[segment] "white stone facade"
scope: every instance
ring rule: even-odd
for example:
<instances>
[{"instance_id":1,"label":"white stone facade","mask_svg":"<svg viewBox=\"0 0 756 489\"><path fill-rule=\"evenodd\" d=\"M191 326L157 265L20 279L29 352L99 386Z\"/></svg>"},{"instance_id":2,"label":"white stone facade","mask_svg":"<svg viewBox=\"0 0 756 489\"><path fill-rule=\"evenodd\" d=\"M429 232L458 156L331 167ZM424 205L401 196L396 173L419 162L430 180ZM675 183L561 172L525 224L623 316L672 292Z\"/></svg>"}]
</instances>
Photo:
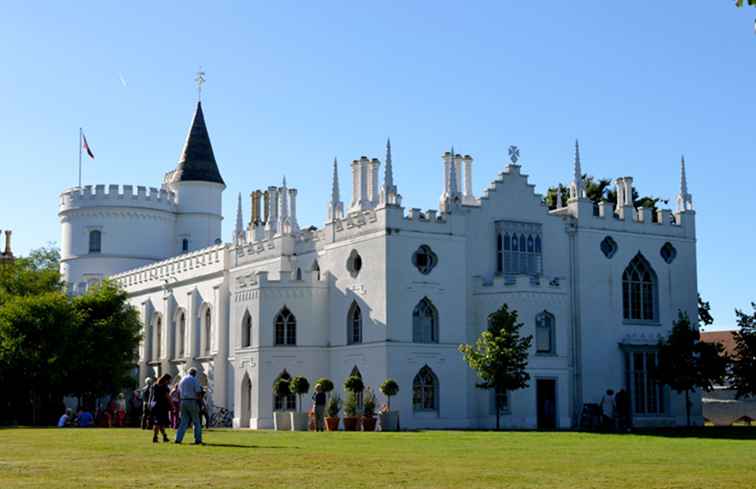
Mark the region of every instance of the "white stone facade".
<instances>
[{"instance_id":1,"label":"white stone facade","mask_svg":"<svg viewBox=\"0 0 756 489\"><path fill-rule=\"evenodd\" d=\"M296 214L297 191L284 185L252 192L251 221L242 230L241 203L232 242L212 245L220 226L222 184L187 181L151 192L96 188L64 192L62 207L64 275L73 283L110 276L126 290L146 324L139 362L140 378L164 372L180 373L195 365L206 377L214 405L232 410L236 427L268 428L273 426L273 381L282 371L310 378L329 377L339 388L355 367L375 392L385 378L395 378L401 389L391 406L400 411L402 428L488 428L494 425L492 393L475 388L476 378L456 348L462 343L473 343L486 324L488 315L504 303L518 312L525 333L536 336L529 361L530 387L509 394L502 425L521 428L576 426L583 403L598 403L605 389L630 389L636 425L676 425L685 423L684 398L649 381L657 339L668 334L679 309L696 318L697 283L694 210L684 180L677 212L632 208L632 178L617 179L623 205L616 210L607 202L595 208L579 182L573 182L569 202L550 212L516 163L519 152L478 198L472 194L472 157L445 155L439 169L445 178L440 211L405 209L393 178L389 146L383 184L379 185L380 160L363 157L351 163L353 197L347 209L341 201L334 161L334 183L325 224L319 229L300 227ZM193 225L180 222L202 217L218 229L196 241ZM194 202L188 218L182 215L185 187L207 194ZM102 230L101 252L88 256L87 231ZM415 395L413 385L429 367L433 385ZM181 242L188 234L195 245L182 254ZM694 420L701 423L700 399L694 400ZM580 175L580 154L576 156L576 175Z\"/></svg>"}]
</instances>

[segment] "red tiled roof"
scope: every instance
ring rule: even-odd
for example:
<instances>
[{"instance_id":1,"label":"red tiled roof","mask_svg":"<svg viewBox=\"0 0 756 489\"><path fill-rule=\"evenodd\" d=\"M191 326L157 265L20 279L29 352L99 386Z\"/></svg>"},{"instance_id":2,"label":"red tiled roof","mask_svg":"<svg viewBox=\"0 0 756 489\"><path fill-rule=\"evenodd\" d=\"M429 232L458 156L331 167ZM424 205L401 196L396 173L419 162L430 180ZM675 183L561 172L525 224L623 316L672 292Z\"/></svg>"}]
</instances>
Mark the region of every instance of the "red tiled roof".
<instances>
[{"instance_id":1,"label":"red tiled roof","mask_svg":"<svg viewBox=\"0 0 756 489\"><path fill-rule=\"evenodd\" d=\"M733 334L736 331L713 331L711 332L702 332L700 336L702 341L710 343L719 342L725 347L725 351L730 355L734 355L736 343Z\"/></svg>"}]
</instances>

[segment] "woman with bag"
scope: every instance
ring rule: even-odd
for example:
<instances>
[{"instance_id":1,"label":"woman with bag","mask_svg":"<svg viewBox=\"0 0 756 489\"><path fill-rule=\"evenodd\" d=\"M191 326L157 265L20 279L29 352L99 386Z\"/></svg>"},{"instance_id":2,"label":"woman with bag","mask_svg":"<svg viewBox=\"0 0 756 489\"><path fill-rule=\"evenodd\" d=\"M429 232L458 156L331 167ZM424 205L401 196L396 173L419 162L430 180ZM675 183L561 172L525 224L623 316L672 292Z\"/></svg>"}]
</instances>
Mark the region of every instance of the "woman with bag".
<instances>
[{"instance_id":1,"label":"woman with bag","mask_svg":"<svg viewBox=\"0 0 756 489\"><path fill-rule=\"evenodd\" d=\"M170 442L165 432L165 427L169 425L169 412L170 408L169 385L171 378L170 374L163 374L158 380L153 388L150 403L150 411L153 422L153 443L158 443L158 432L162 433L164 442Z\"/></svg>"}]
</instances>

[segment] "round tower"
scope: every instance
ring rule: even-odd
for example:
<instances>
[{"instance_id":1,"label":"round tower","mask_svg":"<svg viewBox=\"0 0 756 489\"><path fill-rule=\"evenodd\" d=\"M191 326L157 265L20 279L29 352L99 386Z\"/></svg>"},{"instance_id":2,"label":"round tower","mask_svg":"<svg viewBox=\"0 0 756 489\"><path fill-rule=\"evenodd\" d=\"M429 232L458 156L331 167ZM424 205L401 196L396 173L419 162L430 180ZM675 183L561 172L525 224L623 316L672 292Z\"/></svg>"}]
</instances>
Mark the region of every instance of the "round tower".
<instances>
[{"instance_id":1,"label":"round tower","mask_svg":"<svg viewBox=\"0 0 756 489\"><path fill-rule=\"evenodd\" d=\"M175 193L177 206L176 229L176 254L203 248L221 242L222 212L222 193L226 186L220 174L214 155L204 118L201 102L198 102L190 129L176 169L166 175L164 186Z\"/></svg>"},{"instance_id":2,"label":"round tower","mask_svg":"<svg viewBox=\"0 0 756 489\"><path fill-rule=\"evenodd\" d=\"M166 189L147 188L142 186L122 185L103 185L87 186L67 189L60 195L59 216L61 227L61 273L70 293L82 293L90 285L110 275L154 262L172 255L173 250L177 203L175 195Z\"/></svg>"}]
</instances>

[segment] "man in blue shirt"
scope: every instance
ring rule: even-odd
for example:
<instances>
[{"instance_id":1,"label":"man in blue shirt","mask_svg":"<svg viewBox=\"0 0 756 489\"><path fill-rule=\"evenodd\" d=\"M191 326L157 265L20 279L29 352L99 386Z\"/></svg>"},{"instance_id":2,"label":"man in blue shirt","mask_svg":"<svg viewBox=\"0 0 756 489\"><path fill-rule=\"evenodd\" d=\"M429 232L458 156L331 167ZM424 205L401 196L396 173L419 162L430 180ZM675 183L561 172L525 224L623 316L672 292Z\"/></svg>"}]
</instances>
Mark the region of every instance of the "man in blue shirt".
<instances>
[{"instance_id":1,"label":"man in blue shirt","mask_svg":"<svg viewBox=\"0 0 756 489\"><path fill-rule=\"evenodd\" d=\"M80 408L77 417L78 426L83 428L88 427L92 427L94 423L94 419L92 414L87 410Z\"/></svg>"},{"instance_id":2,"label":"man in blue shirt","mask_svg":"<svg viewBox=\"0 0 756 489\"><path fill-rule=\"evenodd\" d=\"M190 421L193 423L195 444L202 445L202 428L200 420L200 404L204 391L202 387L196 379L197 371L193 366L185 377L179 382L180 404L180 414L181 422L177 431L175 443L180 444L188 427Z\"/></svg>"}]
</instances>

